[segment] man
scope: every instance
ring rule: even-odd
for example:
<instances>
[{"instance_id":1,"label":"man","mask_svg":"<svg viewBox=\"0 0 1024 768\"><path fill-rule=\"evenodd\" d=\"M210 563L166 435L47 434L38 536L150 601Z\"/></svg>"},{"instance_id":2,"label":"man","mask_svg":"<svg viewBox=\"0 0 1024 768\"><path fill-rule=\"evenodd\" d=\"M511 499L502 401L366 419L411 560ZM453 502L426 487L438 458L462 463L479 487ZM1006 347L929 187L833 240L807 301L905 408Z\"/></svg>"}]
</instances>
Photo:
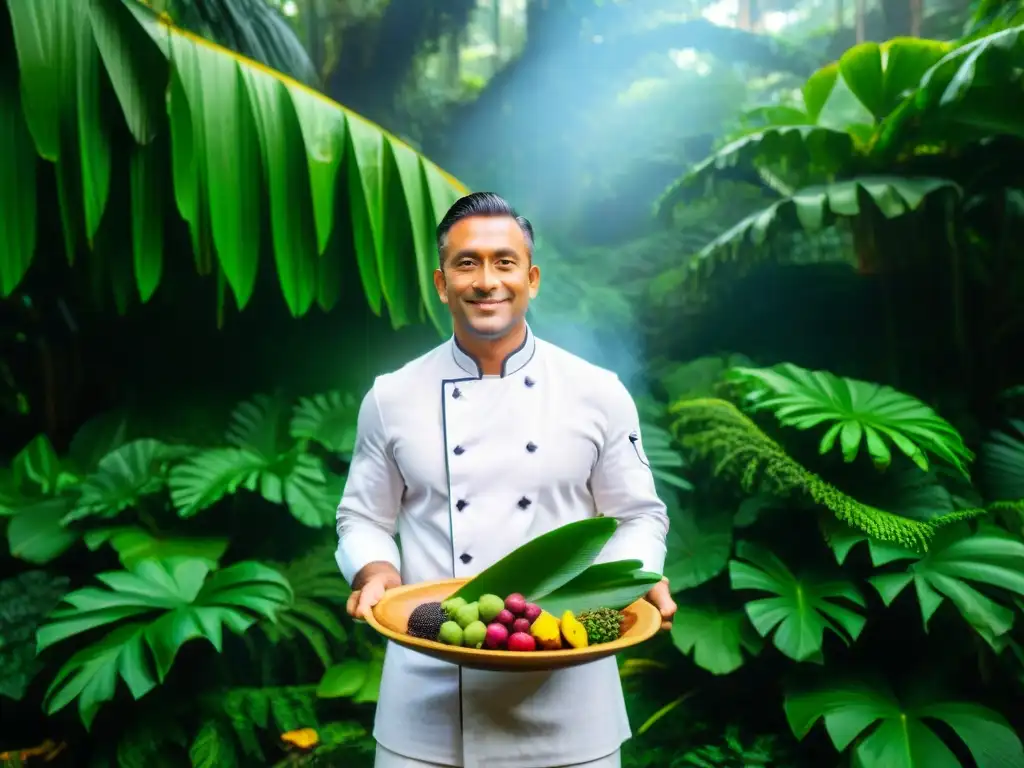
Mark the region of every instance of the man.
<instances>
[{"instance_id":1,"label":"man","mask_svg":"<svg viewBox=\"0 0 1024 768\"><path fill-rule=\"evenodd\" d=\"M377 378L361 404L352 463L338 511L338 565L353 589L347 610L359 619L390 589L401 584L475 575L530 539L562 525L598 514L617 518L620 524L598 560L640 559L648 571L663 572L668 519L643 452L636 407L616 375L534 337L525 319L528 303L538 292L541 272L533 262L532 225L495 194L475 193L456 201L436 229L440 264L434 275L436 289L453 316L454 337L396 371ZM374 731L377 768L409 768L426 765L488 768L619 767L619 745L631 736L615 657L560 671L503 673L464 669L388 644ZM647 595L668 625L676 608L665 579Z\"/></svg>"}]
</instances>

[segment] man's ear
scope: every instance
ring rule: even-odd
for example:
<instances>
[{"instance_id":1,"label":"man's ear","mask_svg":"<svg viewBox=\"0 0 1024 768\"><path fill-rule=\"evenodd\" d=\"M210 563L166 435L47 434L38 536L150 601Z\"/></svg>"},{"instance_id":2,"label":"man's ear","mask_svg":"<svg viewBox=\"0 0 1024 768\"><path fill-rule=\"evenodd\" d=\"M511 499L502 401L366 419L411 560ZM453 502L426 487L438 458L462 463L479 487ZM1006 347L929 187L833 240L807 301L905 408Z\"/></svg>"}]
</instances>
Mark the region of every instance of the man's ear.
<instances>
[{"instance_id":1,"label":"man's ear","mask_svg":"<svg viewBox=\"0 0 1024 768\"><path fill-rule=\"evenodd\" d=\"M540 284L540 269L536 264L532 264L529 270L529 295L531 299L536 298Z\"/></svg>"},{"instance_id":2,"label":"man's ear","mask_svg":"<svg viewBox=\"0 0 1024 768\"><path fill-rule=\"evenodd\" d=\"M446 290L446 282L443 271L443 270L439 268L434 271L433 277L435 288L442 303L447 304L448 302Z\"/></svg>"}]
</instances>

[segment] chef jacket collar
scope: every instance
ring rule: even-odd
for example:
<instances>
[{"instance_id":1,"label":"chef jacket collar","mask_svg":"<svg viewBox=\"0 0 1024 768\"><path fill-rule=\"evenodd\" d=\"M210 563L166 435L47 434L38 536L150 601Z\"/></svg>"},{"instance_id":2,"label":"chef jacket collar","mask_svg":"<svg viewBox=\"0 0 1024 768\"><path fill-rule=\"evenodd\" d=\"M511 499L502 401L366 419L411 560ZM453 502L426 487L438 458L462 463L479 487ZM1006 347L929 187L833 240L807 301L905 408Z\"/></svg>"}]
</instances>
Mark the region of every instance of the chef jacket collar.
<instances>
[{"instance_id":1,"label":"chef jacket collar","mask_svg":"<svg viewBox=\"0 0 1024 768\"><path fill-rule=\"evenodd\" d=\"M522 344L505 358L502 364L500 376L504 377L520 370L528 363L533 356L536 345L536 340L528 324L526 324L526 334ZM451 347L453 356L459 367L475 378L482 378L482 370L476 358L462 348L453 334L451 341Z\"/></svg>"}]
</instances>

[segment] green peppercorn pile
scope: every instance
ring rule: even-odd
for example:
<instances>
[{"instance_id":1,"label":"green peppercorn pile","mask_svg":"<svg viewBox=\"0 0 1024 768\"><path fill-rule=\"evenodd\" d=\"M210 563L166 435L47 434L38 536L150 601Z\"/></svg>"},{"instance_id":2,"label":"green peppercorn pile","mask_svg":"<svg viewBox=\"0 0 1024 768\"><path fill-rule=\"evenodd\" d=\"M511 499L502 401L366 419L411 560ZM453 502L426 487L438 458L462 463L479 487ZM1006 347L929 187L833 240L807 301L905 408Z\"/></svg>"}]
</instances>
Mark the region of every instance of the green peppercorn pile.
<instances>
[{"instance_id":1,"label":"green peppercorn pile","mask_svg":"<svg viewBox=\"0 0 1024 768\"><path fill-rule=\"evenodd\" d=\"M589 644L599 644L613 641L618 639L620 635L621 625L624 618L623 614L619 611L607 608L600 608L583 612L577 617L586 630Z\"/></svg>"}]
</instances>

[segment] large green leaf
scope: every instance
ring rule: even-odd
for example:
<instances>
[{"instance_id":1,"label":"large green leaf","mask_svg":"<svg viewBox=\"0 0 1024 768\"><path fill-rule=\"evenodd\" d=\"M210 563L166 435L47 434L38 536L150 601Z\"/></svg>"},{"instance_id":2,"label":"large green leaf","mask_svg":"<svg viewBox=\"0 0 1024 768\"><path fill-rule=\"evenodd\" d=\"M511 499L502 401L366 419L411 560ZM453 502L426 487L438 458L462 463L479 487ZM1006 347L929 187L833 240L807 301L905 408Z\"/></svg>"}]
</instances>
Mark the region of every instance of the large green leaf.
<instances>
[{"instance_id":1,"label":"large green leaf","mask_svg":"<svg viewBox=\"0 0 1024 768\"><path fill-rule=\"evenodd\" d=\"M987 587L996 596L1002 595L1002 603L1010 602L1012 597L1024 598L1024 543L1003 530L992 526L984 526L972 534L962 525L941 531L932 548L924 558L909 552L892 549L872 554L876 566L911 557L915 561L903 570L872 576L869 580L888 606L910 583L914 584L926 631L930 619L946 598L954 605L966 621L997 651L1004 647L1007 634L1014 625L1016 612L979 589Z\"/></svg>"},{"instance_id":2,"label":"large green leaf","mask_svg":"<svg viewBox=\"0 0 1024 768\"><path fill-rule=\"evenodd\" d=\"M130 569L144 559L166 559L176 557L184 557L193 558L204 562L211 568L216 568L227 549L229 542L224 538L207 538L176 536L156 536L139 527L125 526L90 530L83 535L84 543L93 552L108 543L116 552L123 566Z\"/></svg>"},{"instance_id":3,"label":"large green leaf","mask_svg":"<svg viewBox=\"0 0 1024 768\"><path fill-rule=\"evenodd\" d=\"M313 440L329 450L344 455L350 455L354 448L358 413L360 403L358 398L351 394L335 391L306 398L300 398L294 409L289 428L292 438Z\"/></svg>"},{"instance_id":4,"label":"large green leaf","mask_svg":"<svg viewBox=\"0 0 1024 768\"><path fill-rule=\"evenodd\" d=\"M225 440L236 447L209 449L191 457L171 468L169 482L173 503L182 517L189 517L219 501L223 497L243 489L258 493L271 503L286 505L296 520L310 527L325 527L333 522L337 496L342 492L335 479L326 472L319 458L303 451L303 443L293 443L287 431L287 406L282 399L258 395L239 404L232 412Z\"/></svg>"},{"instance_id":5,"label":"large green leaf","mask_svg":"<svg viewBox=\"0 0 1024 768\"><path fill-rule=\"evenodd\" d=\"M784 707L791 729L799 740L805 737L821 718L834 745L841 753L852 748L852 768L960 768L962 764L927 721L939 721L951 730L975 760L978 768L1005 768L1024 764L1024 748L1008 723L998 713L977 704L955 701L900 701L883 682L861 680L821 685L813 689L787 692Z\"/></svg>"},{"instance_id":6,"label":"large green leaf","mask_svg":"<svg viewBox=\"0 0 1024 768\"><path fill-rule=\"evenodd\" d=\"M433 287L433 227L464 187L397 139L329 99L206 40L184 33L138 0L44 0L38 3L8 2L18 65L0 76L7 85L0 94L12 131L6 148L15 152L20 205L4 206L6 246L0 259L0 297L10 295L20 284L35 254L36 213L23 185L34 180L32 152L14 151L31 139L37 155L56 164L59 202L69 259L92 245L113 189L132 186L131 202L117 216L130 217L134 267L126 268L98 244L86 263L97 280L113 280L120 303L128 300L130 279L144 302L151 297L166 270L165 257L186 255L166 248L163 201L173 191L179 214L188 223L196 271L227 281L237 307L245 307L251 298L262 252L273 253L283 297L293 315L305 314L315 303L330 307L338 296L342 257L357 265L369 305L378 315L386 309L395 327L427 317L445 334L449 326ZM122 114L133 139L126 144L116 141ZM0 175L0 191L14 183ZM253 20L240 17L240 28L249 28ZM122 113L103 107L116 100Z\"/></svg>"},{"instance_id":7,"label":"large green leaf","mask_svg":"<svg viewBox=\"0 0 1024 768\"><path fill-rule=\"evenodd\" d=\"M967 476L967 465L974 457L955 428L922 401L886 386L837 376L827 371L811 371L789 363L784 363L770 368L735 368L728 373L727 380L743 387L745 400L753 409L770 411L775 414L781 424L805 430L829 424L820 444L822 455L833 449L838 439L845 461L856 460L862 441L876 466L886 469L892 460L886 438L923 470L930 469L926 451L943 458Z\"/></svg>"},{"instance_id":8,"label":"large green leaf","mask_svg":"<svg viewBox=\"0 0 1024 768\"><path fill-rule=\"evenodd\" d=\"M128 508L136 506L142 498L162 491L165 487L168 468L171 460L190 453L191 449L166 446L150 438L142 438L119 446L101 459L95 470L86 476L79 487L80 494L73 509L64 520L65 523L92 516L111 518Z\"/></svg>"},{"instance_id":9,"label":"large green leaf","mask_svg":"<svg viewBox=\"0 0 1024 768\"><path fill-rule=\"evenodd\" d=\"M26 124L17 83L13 78L0 76L0 115L4 116L0 123L0 146L6 147L4 163L0 163L0 223L0 296L9 296L21 281L32 262L36 245L36 225L37 185L35 148Z\"/></svg>"},{"instance_id":10,"label":"large green leaf","mask_svg":"<svg viewBox=\"0 0 1024 768\"><path fill-rule=\"evenodd\" d=\"M560 526L525 543L478 574L453 594L472 602L484 594L492 593L503 597L515 592L523 594L528 601L536 601L571 581L586 570L598 556L617 528L617 520L607 517L594 517Z\"/></svg>"},{"instance_id":11,"label":"large green leaf","mask_svg":"<svg viewBox=\"0 0 1024 768\"><path fill-rule=\"evenodd\" d=\"M648 593L653 586L662 580L662 574L642 571L642 561L614 561L591 566L563 585L536 600L540 607L557 616L568 610L578 613L604 607L618 610L628 606Z\"/></svg>"},{"instance_id":12,"label":"large green leaf","mask_svg":"<svg viewBox=\"0 0 1024 768\"><path fill-rule=\"evenodd\" d=\"M683 503L667 502L670 526L666 542L667 549L664 572L674 593L694 588L712 579L724 571L732 551L733 510L724 509L699 496L687 497Z\"/></svg>"},{"instance_id":13,"label":"large green leaf","mask_svg":"<svg viewBox=\"0 0 1024 768\"><path fill-rule=\"evenodd\" d=\"M293 597L291 602L275 614L274 620L263 620L257 625L272 643L289 642L301 637L309 645L325 668L331 666L336 654L331 642L340 643L346 640L347 632L339 620L345 602L350 592L348 584L342 579L337 579L337 567L331 552L325 547L312 551L309 555L284 565L273 565L286 579L292 587ZM294 655L287 646L286 653L290 656Z\"/></svg>"},{"instance_id":14,"label":"large green leaf","mask_svg":"<svg viewBox=\"0 0 1024 768\"><path fill-rule=\"evenodd\" d=\"M772 597L753 599L746 603L745 610L753 625L763 637L768 637L774 630L773 643L785 655L797 661L823 662L822 650L825 630L829 630L847 644L857 640L867 621L856 608L864 609L866 605L864 598L852 583L844 579L826 579L809 574L797 577L774 553L747 542L737 544L737 559L728 563L733 590L753 590L770 593Z\"/></svg>"},{"instance_id":15,"label":"large green leaf","mask_svg":"<svg viewBox=\"0 0 1024 768\"><path fill-rule=\"evenodd\" d=\"M692 655L694 664L715 675L726 675L740 668L744 662L744 650L751 656L759 653L764 643L743 611L720 609L714 606L681 602L673 619L671 634L674 645L684 655Z\"/></svg>"},{"instance_id":16,"label":"large green leaf","mask_svg":"<svg viewBox=\"0 0 1024 768\"><path fill-rule=\"evenodd\" d=\"M915 550L926 550L937 529L946 525L985 514L984 508L960 509L923 521L902 516L851 497L793 459L779 443L770 437L733 403L715 398L694 398L675 402L671 408L676 418L673 430L684 447L700 459L713 463L715 476L729 478L748 494L766 494L776 497L795 497L831 511L840 520L881 541L897 543Z\"/></svg>"},{"instance_id":17,"label":"large green leaf","mask_svg":"<svg viewBox=\"0 0 1024 768\"><path fill-rule=\"evenodd\" d=\"M923 143L937 139L952 144L981 140L994 134L1004 134L1024 138L1024 93L1019 86L1019 61L1024 48L1024 25L1019 24L957 45L934 63L922 77L920 85L881 126L876 144L877 154L892 157L913 142Z\"/></svg>"},{"instance_id":18,"label":"large green leaf","mask_svg":"<svg viewBox=\"0 0 1024 768\"><path fill-rule=\"evenodd\" d=\"M63 597L69 607L55 611L37 633L37 650L41 652L58 643L101 628L109 630L102 637L75 654L63 665L46 693L46 708L51 715L77 699L81 719L88 729L101 704L113 698L118 676L124 680L136 700L164 681L181 646L193 639L206 638L219 653L222 645L222 626L241 634L259 617L271 617L292 598L291 587L279 572L255 562L240 562L211 574L207 563L198 559L172 558L165 560L141 559L130 570L101 573L96 576L110 589L84 587Z\"/></svg>"}]
</instances>

